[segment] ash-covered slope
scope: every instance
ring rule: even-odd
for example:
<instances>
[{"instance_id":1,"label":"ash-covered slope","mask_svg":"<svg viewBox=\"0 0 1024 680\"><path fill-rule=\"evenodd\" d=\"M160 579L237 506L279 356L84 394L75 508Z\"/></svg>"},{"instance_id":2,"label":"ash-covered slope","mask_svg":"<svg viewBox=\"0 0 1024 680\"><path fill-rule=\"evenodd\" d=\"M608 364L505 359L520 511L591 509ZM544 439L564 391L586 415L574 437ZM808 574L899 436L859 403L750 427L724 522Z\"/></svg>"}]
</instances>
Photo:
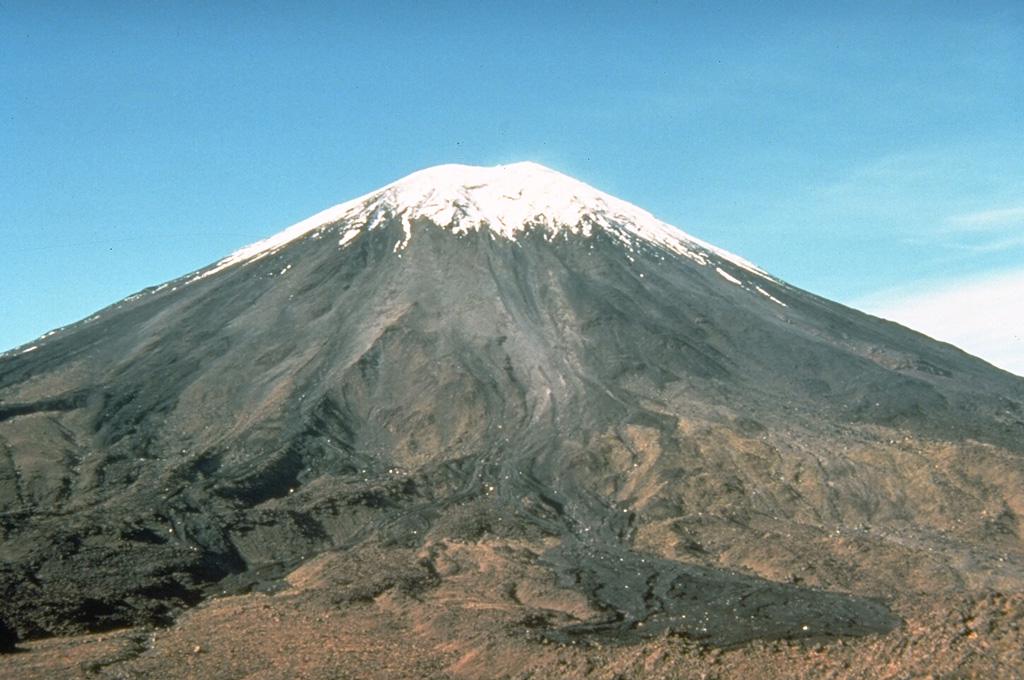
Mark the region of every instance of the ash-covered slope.
<instances>
[{"instance_id":1,"label":"ash-covered slope","mask_svg":"<svg viewBox=\"0 0 1024 680\"><path fill-rule=\"evenodd\" d=\"M532 609L522 624L558 641L611 633L623 639L669 631L718 645L769 638L880 633L897 627L901 593L1024 585L1018 517L1024 510L1024 382L951 347L790 287L746 262L667 226L641 210L537 165L432 168L322 213L198 272L141 293L0 358L0 585L6 601L3 617L23 638L161 621L212 594L279 587L278 578L315 554L332 551L385 555L446 542L515 544L563 586L585 596L591 615ZM382 585L367 575L367 596L401 583L419 593L445 578L420 561Z\"/></svg>"}]
</instances>

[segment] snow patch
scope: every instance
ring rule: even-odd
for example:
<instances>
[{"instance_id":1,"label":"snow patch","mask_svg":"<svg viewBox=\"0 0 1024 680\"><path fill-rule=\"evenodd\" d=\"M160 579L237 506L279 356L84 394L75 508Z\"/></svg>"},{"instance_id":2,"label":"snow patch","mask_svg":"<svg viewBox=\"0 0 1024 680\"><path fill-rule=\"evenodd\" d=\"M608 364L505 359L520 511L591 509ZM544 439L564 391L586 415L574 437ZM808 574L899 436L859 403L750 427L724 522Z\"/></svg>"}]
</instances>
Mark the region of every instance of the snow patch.
<instances>
[{"instance_id":1,"label":"snow patch","mask_svg":"<svg viewBox=\"0 0 1024 680\"><path fill-rule=\"evenodd\" d=\"M787 304L776 298L759 286L755 286L756 290L763 295L773 302L783 307L787 307Z\"/></svg>"},{"instance_id":2,"label":"snow patch","mask_svg":"<svg viewBox=\"0 0 1024 680\"><path fill-rule=\"evenodd\" d=\"M716 267L716 272L725 279L730 282L734 284L742 287L742 283L741 281L719 267Z\"/></svg>"},{"instance_id":3,"label":"snow patch","mask_svg":"<svg viewBox=\"0 0 1024 680\"><path fill-rule=\"evenodd\" d=\"M272 236L237 250L187 281L188 284L206 278L238 263L254 261L274 252L295 240L321 227L352 217L356 212L360 198L320 212Z\"/></svg>"}]
</instances>

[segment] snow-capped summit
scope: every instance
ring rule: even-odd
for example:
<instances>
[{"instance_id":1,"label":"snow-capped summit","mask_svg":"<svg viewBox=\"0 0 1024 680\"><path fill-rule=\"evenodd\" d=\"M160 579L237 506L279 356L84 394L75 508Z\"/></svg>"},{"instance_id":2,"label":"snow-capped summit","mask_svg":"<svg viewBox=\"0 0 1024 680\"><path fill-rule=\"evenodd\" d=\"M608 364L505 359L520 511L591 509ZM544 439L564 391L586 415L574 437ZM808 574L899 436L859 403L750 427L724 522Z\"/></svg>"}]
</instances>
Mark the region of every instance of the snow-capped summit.
<instances>
[{"instance_id":1,"label":"snow-capped summit","mask_svg":"<svg viewBox=\"0 0 1024 680\"><path fill-rule=\"evenodd\" d=\"M512 239L529 225L548 227L552 230L589 231L591 224L583 217L606 215L632 221L650 221L651 216L633 206L594 189L581 182L531 161L491 167L478 167L452 164L433 167L414 173L375 192L357 203L374 211L383 207L400 214L405 222L425 218L439 225L449 226L456 233L488 227L496 234Z\"/></svg>"},{"instance_id":2,"label":"snow-capped summit","mask_svg":"<svg viewBox=\"0 0 1024 680\"><path fill-rule=\"evenodd\" d=\"M639 240L651 243L704 264L710 264L706 256L713 254L758 275L766 274L754 265L739 257L694 237L654 217L651 213L568 176L533 162L528 161L490 167L449 164L432 167L411 174L382 188L323 211L275 235L234 252L200 275L208 276L234 264L262 257L290 242L325 227L339 225L339 246L346 246L359 236L393 219L401 219L405 237L395 245L396 251L404 248L414 236L414 222L425 220L458 234L485 229L494 237L514 240L528 229L545 229L550 238L566 233L588 236L600 228L626 244Z\"/></svg>"},{"instance_id":3,"label":"snow-capped summit","mask_svg":"<svg viewBox=\"0 0 1024 680\"><path fill-rule=\"evenodd\" d=\"M311 218L204 269L137 294L0 358L0 587L6 595L0 622L21 637L159 624L211 594L276 590L285 578L299 602L373 632L387 628L364 595L386 594L398 617L435 626L463 617L489 641L544 639L586 645L590 640L663 646L672 638L733 648L751 641L813 639L872 634L859 648L886 649L909 641L899 620L908 611L908 630L926 629L940 610L1003 611L1004 593L1024 593L1021 488L1024 477L1024 382L941 343L799 290L670 227L638 208L534 163L487 168L447 165L422 171ZM237 626L239 635L272 634L260 599L243 596L251 615ZM379 649L402 649L413 639L400 630ZM1020 634L1004 642L1007 655L1023 648ZM175 630L189 637L198 631L184 618ZM873 598L892 592L895 612Z\"/></svg>"}]
</instances>

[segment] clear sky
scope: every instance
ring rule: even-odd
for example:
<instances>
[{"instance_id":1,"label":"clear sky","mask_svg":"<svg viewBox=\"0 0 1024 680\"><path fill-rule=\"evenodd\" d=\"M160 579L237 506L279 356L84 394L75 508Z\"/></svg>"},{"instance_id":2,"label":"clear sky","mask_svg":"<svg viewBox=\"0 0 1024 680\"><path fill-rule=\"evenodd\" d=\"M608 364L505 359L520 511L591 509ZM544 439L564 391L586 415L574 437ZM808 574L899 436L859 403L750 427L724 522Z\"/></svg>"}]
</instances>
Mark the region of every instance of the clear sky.
<instances>
[{"instance_id":1,"label":"clear sky","mask_svg":"<svg viewBox=\"0 0 1024 680\"><path fill-rule=\"evenodd\" d=\"M0 350L19 345L145 287L182 275L321 210L428 166L451 162L486 165L532 159L622 198L809 291L901 321L1024 375L1024 1L684 2L316 2L0 0Z\"/></svg>"}]
</instances>

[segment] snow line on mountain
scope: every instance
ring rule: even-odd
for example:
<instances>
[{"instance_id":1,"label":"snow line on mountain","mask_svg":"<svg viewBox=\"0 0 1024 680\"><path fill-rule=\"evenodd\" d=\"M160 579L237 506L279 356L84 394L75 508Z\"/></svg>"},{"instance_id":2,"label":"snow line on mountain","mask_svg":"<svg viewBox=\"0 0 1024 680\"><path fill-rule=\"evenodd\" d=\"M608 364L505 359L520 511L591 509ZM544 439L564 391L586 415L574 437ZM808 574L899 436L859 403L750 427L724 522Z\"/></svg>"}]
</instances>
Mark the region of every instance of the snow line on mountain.
<instances>
[{"instance_id":1,"label":"snow line on mountain","mask_svg":"<svg viewBox=\"0 0 1024 680\"><path fill-rule=\"evenodd\" d=\"M513 241L529 228L544 227L551 239L564 232L590 237L596 227L604 230L632 249L637 239L652 243L707 266L709 253L760 277L771 278L766 272L744 259L694 237L654 217L651 213L570 177L530 161L490 167L449 164L423 169L384 187L318 213L274 235L237 250L191 278L188 283L203 279L239 263L255 261L275 252L295 240L324 227L343 223L338 245L345 248L360 234L378 227L391 217L401 219L405 238L396 244L395 251L403 249L413 236L413 222L423 218L458 235L487 228L491 234Z\"/></svg>"}]
</instances>

